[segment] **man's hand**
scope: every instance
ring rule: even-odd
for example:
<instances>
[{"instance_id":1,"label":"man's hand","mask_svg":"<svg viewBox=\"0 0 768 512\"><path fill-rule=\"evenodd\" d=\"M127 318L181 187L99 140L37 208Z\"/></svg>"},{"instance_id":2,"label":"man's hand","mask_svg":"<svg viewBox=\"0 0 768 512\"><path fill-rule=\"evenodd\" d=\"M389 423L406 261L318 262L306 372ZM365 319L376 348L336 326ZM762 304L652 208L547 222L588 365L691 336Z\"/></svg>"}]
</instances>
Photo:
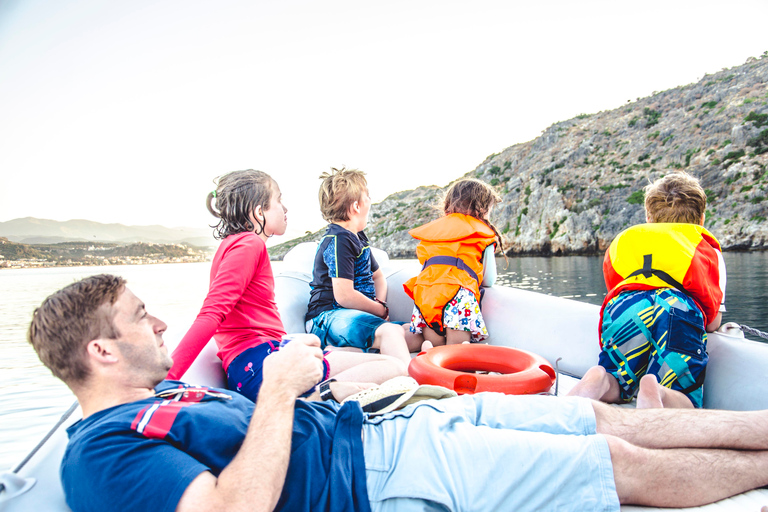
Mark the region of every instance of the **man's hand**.
<instances>
[{"instance_id":1,"label":"man's hand","mask_svg":"<svg viewBox=\"0 0 768 512\"><path fill-rule=\"evenodd\" d=\"M263 366L264 383L270 382L290 391L297 397L318 383L323 378L323 353L320 347L320 341L318 337L312 334L294 334L290 343L273 353L264 359Z\"/></svg>"}]
</instances>

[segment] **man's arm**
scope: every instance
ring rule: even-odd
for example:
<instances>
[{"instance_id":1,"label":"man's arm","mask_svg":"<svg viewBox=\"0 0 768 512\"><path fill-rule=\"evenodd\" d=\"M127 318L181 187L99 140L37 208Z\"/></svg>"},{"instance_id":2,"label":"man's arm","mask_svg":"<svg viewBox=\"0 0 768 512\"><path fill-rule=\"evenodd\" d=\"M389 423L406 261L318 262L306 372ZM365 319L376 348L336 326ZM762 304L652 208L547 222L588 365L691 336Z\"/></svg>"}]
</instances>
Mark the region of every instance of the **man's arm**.
<instances>
[{"instance_id":1,"label":"man's arm","mask_svg":"<svg viewBox=\"0 0 768 512\"><path fill-rule=\"evenodd\" d=\"M342 307L349 309L354 309L366 312L383 318L386 313L386 308L382 304L370 299L365 295L355 289L353 281L349 279L339 278L332 278L332 282L334 298ZM379 293L379 289L376 283L374 273L374 284L376 287L377 297Z\"/></svg>"},{"instance_id":2,"label":"man's arm","mask_svg":"<svg viewBox=\"0 0 768 512\"><path fill-rule=\"evenodd\" d=\"M216 511L272 511L276 506L282 491L290 458L295 399L322 378L322 355L318 338L308 338L289 343L278 352L267 357L263 365L264 380L245 439L237 455L217 478L208 472L201 473L186 489L177 507L177 512Z\"/></svg>"}]
</instances>

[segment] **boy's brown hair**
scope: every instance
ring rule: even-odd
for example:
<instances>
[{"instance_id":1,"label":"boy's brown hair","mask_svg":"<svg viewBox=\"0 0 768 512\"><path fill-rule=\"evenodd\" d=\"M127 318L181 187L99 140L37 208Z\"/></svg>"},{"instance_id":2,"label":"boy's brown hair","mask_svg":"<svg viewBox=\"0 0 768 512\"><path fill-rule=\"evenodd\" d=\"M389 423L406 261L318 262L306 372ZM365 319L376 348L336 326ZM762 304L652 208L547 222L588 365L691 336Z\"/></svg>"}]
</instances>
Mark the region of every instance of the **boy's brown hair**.
<instances>
[{"instance_id":1,"label":"boy's brown hair","mask_svg":"<svg viewBox=\"0 0 768 512\"><path fill-rule=\"evenodd\" d=\"M364 172L354 169L347 169L343 167L341 169L331 168L331 172L323 173L320 177L322 181L319 193L319 200L322 217L329 223L349 220L349 210L355 201L360 201L363 193L367 193L367 183Z\"/></svg>"},{"instance_id":2,"label":"boy's brown hair","mask_svg":"<svg viewBox=\"0 0 768 512\"><path fill-rule=\"evenodd\" d=\"M701 225L706 208L706 194L696 178L682 171L673 173L658 179L645 188L645 207L648 219L651 223L687 223Z\"/></svg>"},{"instance_id":3,"label":"boy's brown hair","mask_svg":"<svg viewBox=\"0 0 768 512\"><path fill-rule=\"evenodd\" d=\"M105 274L92 276L70 285L47 297L35 311L28 332L28 340L45 366L49 368L53 374L71 387L83 383L88 377L90 373L86 357L86 347L90 341L101 338L114 339L120 337L113 323L113 313L111 307L124 289L126 281L121 277Z\"/></svg>"}]
</instances>

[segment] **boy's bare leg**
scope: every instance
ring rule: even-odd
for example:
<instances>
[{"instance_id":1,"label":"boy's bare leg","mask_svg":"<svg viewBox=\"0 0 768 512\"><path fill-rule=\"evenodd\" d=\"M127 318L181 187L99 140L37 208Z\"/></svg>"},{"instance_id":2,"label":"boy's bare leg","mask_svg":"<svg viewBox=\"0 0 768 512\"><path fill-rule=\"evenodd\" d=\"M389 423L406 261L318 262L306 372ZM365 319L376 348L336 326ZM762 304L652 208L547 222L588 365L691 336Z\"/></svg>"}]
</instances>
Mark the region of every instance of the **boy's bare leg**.
<instances>
[{"instance_id":1,"label":"boy's bare leg","mask_svg":"<svg viewBox=\"0 0 768 512\"><path fill-rule=\"evenodd\" d=\"M597 432L618 437L634 445L647 448L709 448L743 450L768 450L768 410L758 411L737 411L694 409L630 409L614 407L594 400L592 406L595 412L597 424Z\"/></svg>"},{"instance_id":2,"label":"boy's bare leg","mask_svg":"<svg viewBox=\"0 0 768 512\"><path fill-rule=\"evenodd\" d=\"M747 451L704 449L675 449L659 450L640 448L612 436L606 436L610 449L617 492L621 503L661 507L692 507L711 503L768 484L768 451Z\"/></svg>"},{"instance_id":3,"label":"boy's bare leg","mask_svg":"<svg viewBox=\"0 0 768 512\"><path fill-rule=\"evenodd\" d=\"M568 394L568 396L577 396L599 400L609 403L621 403L620 388L617 380L602 367L598 365L589 369L574 388Z\"/></svg>"},{"instance_id":4,"label":"boy's bare leg","mask_svg":"<svg viewBox=\"0 0 768 512\"><path fill-rule=\"evenodd\" d=\"M406 341L405 334L402 326L398 324L388 322L380 325L376 330L374 341L371 347L379 349L381 354L392 356L400 360L407 365L411 362L410 351Z\"/></svg>"},{"instance_id":5,"label":"boy's bare leg","mask_svg":"<svg viewBox=\"0 0 768 512\"><path fill-rule=\"evenodd\" d=\"M670 389L660 385L657 380L656 376L648 374L642 377L639 384L639 388L637 396L637 409L658 408L694 408L693 404L688 397L679 391Z\"/></svg>"}]
</instances>

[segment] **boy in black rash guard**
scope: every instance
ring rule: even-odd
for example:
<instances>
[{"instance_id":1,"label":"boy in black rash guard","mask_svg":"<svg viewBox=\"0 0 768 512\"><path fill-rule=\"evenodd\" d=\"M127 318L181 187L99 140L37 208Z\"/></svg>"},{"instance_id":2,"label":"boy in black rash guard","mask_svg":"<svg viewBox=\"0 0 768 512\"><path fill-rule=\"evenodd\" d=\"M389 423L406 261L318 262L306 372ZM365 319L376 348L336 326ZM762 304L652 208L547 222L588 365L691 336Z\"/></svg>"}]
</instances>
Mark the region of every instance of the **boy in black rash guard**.
<instances>
[{"instance_id":1,"label":"boy in black rash guard","mask_svg":"<svg viewBox=\"0 0 768 512\"><path fill-rule=\"evenodd\" d=\"M371 203L364 174L359 170L333 169L331 173L321 175L322 183L319 194L320 207L324 218L330 223L316 253L307 317L307 331L320 337L323 349L326 345L357 348L366 351L377 348L382 354L397 357L407 365L410 361L410 352L420 349L421 341L405 327L389 322L386 300L388 283L371 252L368 240L364 232Z\"/></svg>"}]
</instances>

